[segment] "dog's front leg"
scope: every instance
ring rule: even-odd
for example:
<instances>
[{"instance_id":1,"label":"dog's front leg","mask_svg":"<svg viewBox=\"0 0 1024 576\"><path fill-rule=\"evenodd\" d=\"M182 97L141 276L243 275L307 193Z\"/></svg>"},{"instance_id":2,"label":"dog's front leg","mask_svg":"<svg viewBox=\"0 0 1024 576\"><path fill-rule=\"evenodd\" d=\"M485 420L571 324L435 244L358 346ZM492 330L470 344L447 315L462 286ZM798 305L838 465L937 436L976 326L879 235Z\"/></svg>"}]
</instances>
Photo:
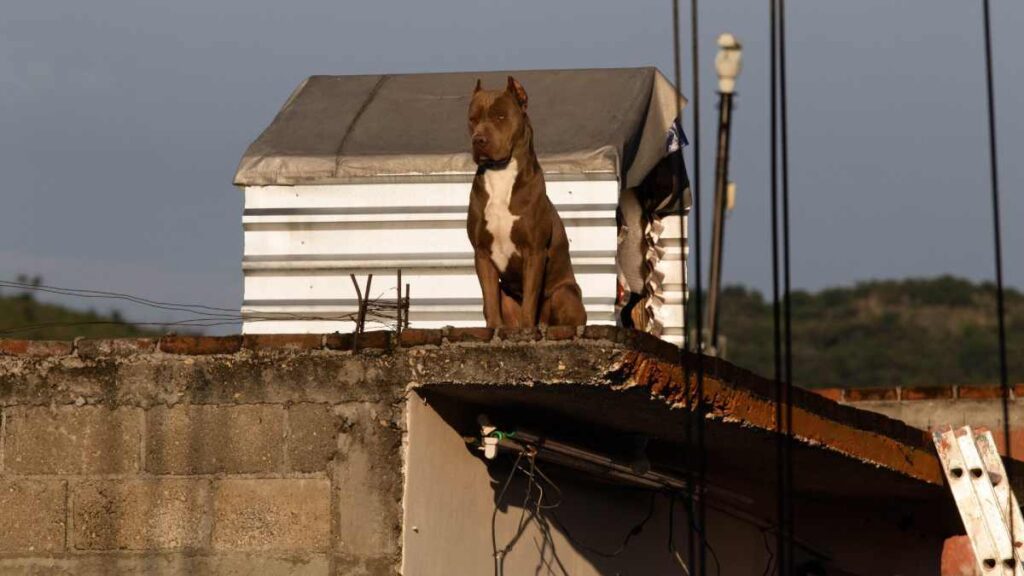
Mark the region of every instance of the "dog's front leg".
<instances>
[{"instance_id":1,"label":"dog's front leg","mask_svg":"<svg viewBox=\"0 0 1024 576\"><path fill-rule=\"evenodd\" d=\"M531 249L523 252L523 298L520 321L521 327L534 327L537 323L544 277L547 261L547 251L536 249Z\"/></svg>"},{"instance_id":2,"label":"dog's front leg","mask_svg":"<svg viewBox=\"0 0 1024 576\"><path fill-rule=\"evenodd\" d=\"M475 251L475 267L482 291L483 303L483 310L487 327L494 328L502 326L500 285L498 272L489 255L481 251Z\"/></svg>"}]
</instances>

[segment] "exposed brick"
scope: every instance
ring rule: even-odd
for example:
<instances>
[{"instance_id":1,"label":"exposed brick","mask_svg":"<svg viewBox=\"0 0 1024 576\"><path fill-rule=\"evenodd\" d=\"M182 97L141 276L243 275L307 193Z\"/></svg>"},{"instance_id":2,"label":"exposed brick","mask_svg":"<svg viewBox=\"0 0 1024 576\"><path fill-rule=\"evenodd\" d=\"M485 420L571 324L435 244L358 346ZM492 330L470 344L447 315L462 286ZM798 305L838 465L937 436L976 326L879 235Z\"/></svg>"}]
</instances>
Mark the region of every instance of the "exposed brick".
<instances>
[{"instance_id":1,"label":"exposed brick","mask_svg":"<svg viewBox=\"0 0 1024 576\"><path fill-rule=\"evenodd\" d=\"M940 572L941 576L982 576L977 568L971 543L966 535L948 537L943 544Z\"/></svg>"},{"instance_id":2,"label":"exposed brick","mask_svg":"<svg viewBox=\"0 0 1024 576\"><path fill-rule=\"evenodd\" d=\"M7 576L135 576L143 574L150 576L187 576L206 575L229 576L331 576L329 557L322 554L289 554L285 556L261 555L237 553L233 554L197 555L192 552L123 555L80 553L70 557L56 557L0 558L0 574Z\"/></svg>"},{"instance_id":3,"label":"exposed brick","mask_svg":"<svg viewBox=\"0 0 1024 576\"><path fill-rule=\"evenodd\" d=\"M539 328L503 328L497 328L496 334L499 339L506 342L531 342L538 341L542 338L542 334Z\"/></svg>"},{"instance_id":4,"label":"exposed brick","mask_svg":"<svg viewBox=\"0 0 1024 576\"><path fill-rule=\"evenodd\" d=\"M614 326L608 325L587 325L584 330L583 334L583 338L593 340L606 340L612 342L618 342L620 339L620 329Z\"/></svg>"},{"instance_id":5,"label":"exposed brick","mask_svg":"<svg viewBox=\"0 0 1024 576\"><path fill-rule=\"evenodd\" d=\"M901 399L906 401L919 400L944 399L953 399L953 388L949 386L924 386L922 387L904 387L901 391Z\"/></svg>"},{"instance_id":6,"label":"exposed brick","mask_svg":"<svg viewBox=\"0 0 1024 576\"><path fill-rule=\"evenodd\" d=\"M327 549L330 541L330 481L317 479L231 479L216 482L214 489L214 514L213 547L219 550L294 550L321 551Z\"/></svg>"},{"instance_id":7,"label":"exposed brick","mask_svg":"<svg viewBox=\"0 0 1024 576\"><path fill-rule=\"evenodd\" d=\"M139 468L141 433L141 410L132 408L111 409L95 406L76 407L14 407L6 410L5 469L10 474L91 474L136 472Z\"/></svg>"},{"instance_id":8,"label":"exposed brick","mask_svg":"<svg viewBox=\"0 0 1024 576\"><path fill-rule=\"evenodd\" d=\"M161 351L171 354L188 355L231 354L238 352L241 348L242 336L224 336L220 337L202 336L165 336L160 339L159 346Z\"/></svg>"},{"instance_id":9,"label":"exposed brick","mask_svg":"<svg viewBox=\"0 0 1024 576\"><path fill-rule=\"evenodd\" d=\"M962 385L958 387L958 397L962 399L985 399L1002 398L1002 387L993 385Z\"/></svg>"},{"instance_id":10,"label":"exposed brick","mask_svg":"<svg viewBox=\"0 0 1024 576\"><path fill-rule=\"evenodd\" d=\"M352 350L352 333L343 334L338 332L326 335L324 339L324 347L329 350L344 351L348 351Z\"/></svg>"},{"instance_id":11,"label":"exposed brick","mask_svg":"<svg viewBox=\"0 0 1024 576\"><path fill-rule=\"evenodd\" d=\"M190 405L192 406L156 407L146 413L146 470L151 473L161 474L252 473L281 471L284 460L284 407L277 405Z\"/></svg>"},{"instance_id":12,"label":"exposed brick","mask_svg":"<svg viewBox=\"0 0 1024 576\"><path fill-rule=\"evenodd\" d=\"M1012 390L1013 388L1013 397L1016 399L1024 399L1024 383L1018 383L1013 385Z\"/></svg>"},{"instance_id":13,"label":"exposed brick","mask_svg":"<svg viewBox=\"0 0 1024 576\"><path fill-rule=\"evenodd\" d=\"M122 338L120 339L81 339L76 342L76 348L79 356L84 358L93 359L104 357L121 357L154 352L157 346L158 340L149 338Z\"/></svg>"},{"instance_id":14,"label":"exposed brick","mask_svg":"<svg viewBox=\"0 0 1024 576\"><path fill-rule=\"evenodd\" d=\"M328 404L296 404L288 408L288 416L289 430L286 444L288 465L289 470L301 472L309 472L326 471L329 462L337 451L337 432L339 421Z\"/></svg>"},{"instance_id":15,"label":"exposed brick","mask_svg":"<svg viewBox=\"0 0 1024 576\"><path fill-rule=\"evenodd\" d=\"M846 390L845 399L848 402L873 401L882 401L897 400L897 390L894 388L855 388Z\"/></svg>"},{"instance_id":16,"label":"exposed brick","mask_svg":"<svg viewBox=\"0 0 1024 576\"><path fill-rule=\"evenodd\" d=\"M844 390L839 388L818 388L816 389L811 389L810 391L828 399L839 402L843 400L843 396Z\"/></svg>"},{"instance_id":17,"label":"exposed brick","mask_svg":"<svg viewBox=\"0 0 1024 576\"><path fill-rule=\"evenodd\" d=\"M18 340L4 339L0 339L0 355L22 355L38 357L51 356L60 356L69 355L72 351L73 347L73 343L69 341Z\"/></svg>"},{"instance_id":18,"label":"exposed brick","mask_svg":"<svg viewBox=\"0 0 1024 576\"><path fill-rule=\"evenodd\" d=\"M572 340L577 335L577 327L573 326L549 326L545 332L545 339L551 341L559 341Z\"/></svg>"},{"instance_id":19,"label":"exposed brick","mask_svg":"<svg viewBox=\"0 0 1024 576\"><path fill-rule=\"evenodd\" d=\"M63 550L65 538L66 499L64 482L53 480L42 481L21 479L23 480L0 480L0 552L35 553L57 552Z\"/></svg>"},{"instance_id":20,"label":"exposed brick","mask_svg":"<svg viewBox=\"0 0 1024 576\"><path fill-rule=\"evenodd\" d=\"M390 350L392 345L391 332L385 331L370 331L359 335L357 342L357 346L359 350L369 349L386 350Z\"/></svg>"},{"instance_id":21,"label":"exposed brick","mask_svg":"<svg viewBox=\"0 0 1024 576\"><path fill-rule=\"evenodd\" d=\"M325 343L327 349L347 351L350 350L364 350L368 349L387 350L391 350L391 333L386 331L371 331L360 334L357 339L356 334L350 333L345 334L337 333L327 335Z\"/></svg>"},{"instance_id":22,"label":"exposed brick","mask_svg":"<svg viewBox=\"0 0 1024 576\"><path fill-rule=\"evenodd\" d=\"M157 479L153 480L98 480L71 484L72 529L69 540L71 547L77 550L141 550L196 549L206 547L211 529L206 513L210 504L210 481L198 479Z\"/></svg>"},{"instance_id":23,"label":"exposed brick","mask_svg":"<svg viewBox=\"0 0 1024 576\"><path fill-rule=\"evenodd\" d=\"M242 348L254 350L289 350L293 351L316 350L321 348L323 337L319 334L245 334L243 338Z\"/></svg>"},{"instance_id":24,"label":"exposed brick","mask_svg":"<svg viewBox=\"0 0 1024 576\"><path fill-rule=\"evenodd\" d=\"M442 330L438 329L410 329L403 330L399 337L399 345L403 347L410 347L428 345L441 345L443 338Z\"/></svg>"},{"instance_id":25,"label":"exposed brick","mask_svg":"<svg viewBox=\"0 0 1024 576\"><path fill-rule=\"evenodd\" d=\"M451 327L447 329L446 337L449 342L454 343L486 343L491 341L494 336L494 329L482 327Z\"/></svg>"}]
</instances>

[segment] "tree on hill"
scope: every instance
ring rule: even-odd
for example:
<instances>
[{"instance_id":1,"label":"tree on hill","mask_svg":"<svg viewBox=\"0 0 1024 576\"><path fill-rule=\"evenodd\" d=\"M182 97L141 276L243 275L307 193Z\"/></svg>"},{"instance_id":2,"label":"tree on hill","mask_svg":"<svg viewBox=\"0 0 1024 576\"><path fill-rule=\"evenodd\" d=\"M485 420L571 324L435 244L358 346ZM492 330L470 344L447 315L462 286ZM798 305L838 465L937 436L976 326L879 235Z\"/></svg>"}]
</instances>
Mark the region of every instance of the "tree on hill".
<instances>
[{"instance_id":1,"label":"tree on hill","mask_svg":"<svg viewBox=\"0 0 1024 576\"><path fill-rule=\"evenodd\" d=\"M908 385L998 384L998 348L994 284L974 282L949 276L936 278L862 282L851 287L831 288L815 293L795 291L791 294L794 384L807 387L859 387ZM768 377L773 374L773 304L753 289L726 287L721 295L720 330L727 339L727 360ZM1014 289L1005 291L1008 355L1011 382L1024 382L1024 295Z\"/></svg>"}]
</instances>

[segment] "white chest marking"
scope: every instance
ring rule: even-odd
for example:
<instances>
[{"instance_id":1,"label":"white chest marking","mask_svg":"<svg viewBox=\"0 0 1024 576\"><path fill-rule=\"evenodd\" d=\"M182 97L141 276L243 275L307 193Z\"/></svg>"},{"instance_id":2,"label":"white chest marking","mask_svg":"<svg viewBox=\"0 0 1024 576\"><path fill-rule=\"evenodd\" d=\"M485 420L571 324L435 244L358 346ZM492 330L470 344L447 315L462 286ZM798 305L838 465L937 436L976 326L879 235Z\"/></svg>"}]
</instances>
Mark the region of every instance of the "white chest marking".
<instances>
[{"instance_id":1,"label":"white chest marking","mask_svg":"<svg viewBox=\"0 0 1024 576\"><path fill-rule=\"evenodd\" d=\"M489 196L484 212L486 228L493 238L491 249L491 258L500 272L504 272L511 257L518 252L511 238L511 231L514 223L520 217L511 214L509 208L513 188L518 171L516 160L512 159L505 168L498 170L486 170L483 175L485 188Z\"/></svg>"}]
</instances>

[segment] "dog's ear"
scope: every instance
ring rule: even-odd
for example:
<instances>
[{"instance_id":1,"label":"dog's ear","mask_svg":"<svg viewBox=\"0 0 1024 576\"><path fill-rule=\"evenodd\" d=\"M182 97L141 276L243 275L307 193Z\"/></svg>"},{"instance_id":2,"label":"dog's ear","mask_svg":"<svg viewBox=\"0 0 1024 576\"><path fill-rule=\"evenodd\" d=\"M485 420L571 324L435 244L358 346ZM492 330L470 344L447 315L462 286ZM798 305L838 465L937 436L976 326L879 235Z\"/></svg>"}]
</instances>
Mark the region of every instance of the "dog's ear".
<instances>
[{"instance_id":1,"label":"dog's ear","mask_svg":"<svg viewBox=\"0 0 1024 576\"><path fill-rule=\"evenodd\" d=\"M482 87L481 80L478 78L476 82L475 87L473 91L473 95L482 90Z\"/></svg>"},{"instance_id":2,"label":"dog's ear","mask_svg":"<svg viewBox=\"0 0 1024 576\"><path fill-rule=\"evenodd\" d=\"M520 83L516 79L508 75L507 92L515 97L523 110L526 110L528 101L527 93Z\"/></svg>"}]
</instances>

